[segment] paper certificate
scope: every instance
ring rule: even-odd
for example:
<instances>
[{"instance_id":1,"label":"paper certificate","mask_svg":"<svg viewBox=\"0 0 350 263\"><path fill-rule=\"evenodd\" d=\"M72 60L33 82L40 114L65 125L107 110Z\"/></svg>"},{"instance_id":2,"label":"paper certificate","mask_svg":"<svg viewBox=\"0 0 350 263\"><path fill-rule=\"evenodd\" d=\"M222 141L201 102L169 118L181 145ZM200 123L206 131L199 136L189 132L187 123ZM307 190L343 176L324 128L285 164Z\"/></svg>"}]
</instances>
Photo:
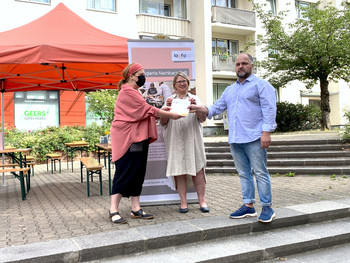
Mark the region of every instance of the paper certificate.
<instances>
[{"instance_id":1,"label":"paper certificate","mask_svg":"<svg viewBox=\"0 0 350 263\"><path fill-rule=\"evenodd\" d=\"M179 114L183 116L187 116L189 112L188 106L190 105L190 101L187 99L173 99L171 107L171 112L174 112Z\"/></svg>"}]
</instances>

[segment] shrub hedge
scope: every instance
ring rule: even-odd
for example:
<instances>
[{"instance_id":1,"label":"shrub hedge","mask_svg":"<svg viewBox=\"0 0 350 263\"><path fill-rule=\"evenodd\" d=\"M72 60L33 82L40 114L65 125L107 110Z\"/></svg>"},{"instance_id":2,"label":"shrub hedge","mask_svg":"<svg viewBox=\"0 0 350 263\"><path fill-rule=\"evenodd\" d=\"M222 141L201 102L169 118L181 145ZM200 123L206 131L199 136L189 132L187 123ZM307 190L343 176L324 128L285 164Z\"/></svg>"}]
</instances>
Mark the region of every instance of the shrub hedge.
<instances>
[{"instance_id":1,"label":"shrub hedge","mask_svg":"<svg viewBox=\"0 0 350 263\"><path fill-rule=\"evenodd\" d=\"M345 109L344 118L345 116L348 122L347 124L349 124L345 127L343 135L343 139L349 140L350 138L350 110L349 107L346 111Z\"/></svg>"},{"instance_id":2,"label":"shrub hedge","mask_svg":"<svg viewBox=\"0 0 350 263\"><path fill-rule=\"evenodd\" d=\"M84 140L89 143L89 152L93 152L97 150L96 143L99 143L99 138L109 133L110 127L105 125L100 126L94 123L87 127L77 126L49 127L33 131L30 130L26 131L16 129L18 128L5 129L5 145L10 145L16 148L32 148L31 154L37 161L42 162L46 159L46 154L56 152L58 151L66 153L65 143Z\"/></svg>"},{"instance_id":3,"label":"shrub hedge","mask_svg":"<svg viewBox=\"0 0 350 263\"><path fill-rule=\"evenodd\" d=\"M289 132L296 131L315 130L321 128L320 122L321 118L321 109L316 105L309 105L295 104L284 102L277 102L277 114L276 118L277 126L276 132Z\"/></svg>"}]
</instances>

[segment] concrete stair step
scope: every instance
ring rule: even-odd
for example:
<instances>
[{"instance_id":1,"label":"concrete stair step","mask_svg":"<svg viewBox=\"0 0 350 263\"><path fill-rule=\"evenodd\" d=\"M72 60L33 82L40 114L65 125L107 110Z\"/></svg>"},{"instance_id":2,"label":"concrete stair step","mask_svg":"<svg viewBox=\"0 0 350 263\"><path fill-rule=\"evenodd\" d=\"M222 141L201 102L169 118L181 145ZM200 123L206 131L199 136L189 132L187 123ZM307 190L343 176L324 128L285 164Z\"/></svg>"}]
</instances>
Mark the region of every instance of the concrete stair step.
<instances>
[{"instance_id":1,"label":"concrete stair step","mask_svg":"<svg viewBox=\"0 0 350 263\"><path fill-rule=\"evenodd\" d=\"M294 145L313 145L338 144L346 144L346 142L342 142L341 140L297 140L285 140L277 141L273 139L272 138L271 146ZM217 142L214 141L210 142L205 142L205 146L209 147L214 146L227 146L230 144L226 141L221 141Z\"/></svg>"},{"instance_id":2,"label":"concrete stair step","mask_svg":"<svg viewBox=\"0 0 350 263\"><path fill-rule=\"evenodd\" d=\"M310 139L302 140L276 140L272 138L271 146L293 145L318 145L337 144L347 144L350 142L348 141L344 141L337 139L318 139L314 140ZM220 141L218 142L215 141L211 142L205 142L205 146L211 147L212 146L227 146L229 145L227 141Z\"/></svg>"},{"instance_id":3,"label":"concrete stair step","mask_svg":"<svg viewBox=\"0 0 350 263\"><path fill-rule=\"evenodd\" d=\"M347 145L338 144L340 145L299 145L277 146L271 146L268 148L268 152L288 152L292 151L295 152L316 151L344 151L350 149L350 145L346 144ZM230 147L228 146L220 146L222 147L216 146L218 147L212 146L214 147L207 147L206 146L205 151L209 153L212 152L230 152ZM350 150L349 152L348 150L349 154L350 156Z\"/></svg>"},{"instance_id":4,"label":"concrete stair step","mask_svg":"<svg viewBox=\"0 0 350 263\"><path fill-rule=\"evenodd\" d=\"M350 243L324 248L309 251L302 253L295 254L284 257L278 257L274 259L261 261L264 263L274 263L283 261L299 263L350 263Z\"/></svg>"},{"instance_id":5,"label":"concrete stair step","mask_svg":"<svg viewBox=\"0 0 350 263\"><path fill-rule=\"evenodd\" d=\"M339 216L332 215L332 219L328 218L331 214L330 207L326 208L326 203L319 202L313 205L320 205L319 209L314 206L311 209L310 204L295 206L284 209L275 209L278 216L271 224L264 225L256 222L256 218L249 218L238 220L232 220L232 224L237 226L236 232L230 233L229 229L223 229L214 236L208 235L202 240L191 243L153 249L148 249L135 255L134 254L115 257L109 259L99 260L99 262L115 262L126 263L137 262L141 257L143 262L183 262L187 263L198 262L256 262L281 257L312 250L350 243L350 217L345 215L350 213L350 210ZM214 226L211 226L207 223L198 224L198 220L194 220L193 225L205 230L213 227L219 229L223 222L219 220L215 221ZM298 213L311 212L312 215L309 222L303 222L296 218L300 215L292 215L296 210ZM252 224L250 232L246 233L246 224ZM279 217L284 223L277 221ZM287 216L291 221L287 223ZM333 207L337 214L337 209Z\"/></svg>"},{"instance_id":6,"label":"concrete stair step","mask_svg":"<svg viewBox=\"0 0 350 263\"><path fill-rule=\"evenodd\" d=\"M181 262L191 263L196 262L257 262L278 257L284 257L298 253L322 248L326 248L345 243L350 244L350 218L343 220L342 219L287 228L251 234L246 234L233 237L228 237L179 246L151 251L137 255L118 257L116 262L112 259L104 261L105 262L131 263L136 262L138 258L142 257L142 262L151 262L156 259L160 262L174 263Z\"/></svg>"},{"instance_id":7,"label":"concrete stair step","mask_svg":"<svg viewBox=\"0 0 350 263\"><path fill-rule=\"evenodd\" d=\"M314 139L310 134L307 139L287 140L272 140L272 144L268 149L268 169L271 174L285 174L290 172L294 172L299 175L330 175L335 174L337 175L350 174L350 143L336 139L318 139ZM205 142L207 163L206 173L237 173L234 166L228 142L213 142Z\"/></svg>"},{"instance_id":8,"label":"concrete stair step","mask_svg":"<svg viewBox=\"0 0 350 263\"><path fill-rule=\"evenodd\" d=\"M229 218L229 210L227 216L213 216L188 220L182 220L178 221L114 231L46 242L0 248L0 262L84 262L89 261L96 262L139 262L141 258L143 262L207 262L223 260L219 262L232 262L234 258L249 262L273 258L279 256L346 243L350 241L350 198L341 200L327 201L297 205L275 209L276 217L272 223L268 224L259 223L256 218L248 218L236 220ZM157 257L159 252L164 252L164 258ZM182 251L186 254L185 261Z\"/></svg>"},{"instance_id":9,"label":"concrete stair step","mask_svg":"<svg viewBox=\"0 0 350 263\"><path fill-rule=\"evenodd\" d=\"M314 152L316 151L308 152L269 152L268 150L268 158L317 158L324 158L328 157L330 158L341 157L345 157L350 158L350 152L344 151L324 151Z\"/></svg>"},{"instance_id":10,"label":"concrete stair step","mask_svg":"<svg viewBox=\"0 0 350 263\"><path fill-rule=\"evenodd\" d=\"M272 175L277 174L282 174L280 175L286 174L291 172L296 174L297 175L331 175L335 174L336 175L345 175L349 176L350 172L350 168L347 164L347 166L341 166L319 167L313 166L299 167L291 166L279 167L269 166L268 169L270 174ZM206 173L237 173L236 169L234 167L228 166L216 166L214 167L206 167Z\"/></svg>"},{"instance_id":11,"label":"concrete stair step","mask_svg":"<svg viewBox=\"0 0 350 263\"><path fill-rule=\"evenodd\" d=\"M325 158L303 159L299 158L291 159L268 159L268 166L269 168L275 166L297 166L301 167L308 166L337 166L350 165L350 158L346 158L341 157L337 158ZM229 166L234 167L234 163L232 159L232 158L228 160L227 159L223 159L207 160L207 167L218 166Z\"/></svg>"},{"instance_id":12,"label":"concrete stair step","mask_svg":"<svg viewBox=\"0 0 350 263\"><path fill-rule=\"evenodd\" d=\"M298 145L278 146L270 146L267 151L273 152L278 151L276 152L283 151L334 151L341 150L350 149L350 145L348 144L332 144L324 145L321 144L317 145Z\"/></svg>"},{"instance_id":13,"label":"concrete stair step","mask_svg":"<svg viewBox=\"0 0 350 263\"><path fill-rule=\"evenodd\" d=\"M324 158L328 157L332 158L339 157L346 157L350 158L350 152L338 151L323 151L321 152L268 152L268 159L285 158L309 158L307 159L314 158ZM227 152L214 152L206 153L207 160L216 159L228 159L232 160L232 158L231 154L228 150Z\"/></svg>"}]
</instances>

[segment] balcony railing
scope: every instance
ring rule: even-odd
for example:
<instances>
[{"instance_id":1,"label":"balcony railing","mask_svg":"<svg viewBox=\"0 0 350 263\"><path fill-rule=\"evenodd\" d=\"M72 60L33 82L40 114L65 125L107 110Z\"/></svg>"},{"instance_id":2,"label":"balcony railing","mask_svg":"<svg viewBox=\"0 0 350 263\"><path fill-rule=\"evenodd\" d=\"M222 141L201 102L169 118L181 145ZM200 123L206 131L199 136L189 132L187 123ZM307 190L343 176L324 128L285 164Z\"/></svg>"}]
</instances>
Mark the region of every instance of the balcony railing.
<instances>
[{"instance_id":1,"label":"balcony railing","mask_svg":"<svg viewBox=\"0 0 350 263\"><path fill-rule=\"evenodd\" d=\"M190 22L188 20L171 17L159 16L150 15L146 14L138 14L137 17L138 26L138 30L139 34L159 34L159 33L171 36L184 37L190 38L191 36Z\"/></svg>"},{"instance_id":2,"label":"balcony railing","mask_svg":"<svg viewBox=\"0 0 350 263\"><path fill-rule=\"evenodd\" d=\"M235 71L235 60L236 56L228 55L230 56L224 56L215 54L214 56L213 54L213 71Z\"/></svg>"},{"instance_id":3,"label":"balcony railing","mask_svg":"<svg viewBox=\"0 0 350 263\"><path fill-rule=\"evenodd\" d=\"M223 7L213 6L212 9L212 21L213 23L218 22L226 24L242 26L251 27L255 28L256 26L255 12L251 11L232 8L227 8Z\"/></svg>"},{"instance_id":4,"label":"balcony railing","mask_svg":"<svg viewBox=\"0 0 350 263\"><path fill-rule=\"evenodd\" d=\"M235 64L236 56L238 55L227 55L229 56L214 54L212 58L213 65L212 70L215 71L230 71L235 72ZM256 74L257 72L257 67L255 63L253 70L252 69L252 73ZM256 61L256 58L253 58L254 62Z\"/></svg>"}]
</instances>

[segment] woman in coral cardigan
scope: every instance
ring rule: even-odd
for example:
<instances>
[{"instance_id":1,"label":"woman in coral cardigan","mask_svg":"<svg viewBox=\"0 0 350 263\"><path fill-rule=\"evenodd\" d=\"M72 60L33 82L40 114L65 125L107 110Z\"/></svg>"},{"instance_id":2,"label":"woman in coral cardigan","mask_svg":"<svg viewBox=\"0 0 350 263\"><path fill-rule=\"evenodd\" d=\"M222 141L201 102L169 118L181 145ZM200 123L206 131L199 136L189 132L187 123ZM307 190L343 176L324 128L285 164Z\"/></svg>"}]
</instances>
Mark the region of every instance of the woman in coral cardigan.
<instances>
[{"instance_id":1,"label":"woman in coral cardigan","mask_svg":"<svg viewBox=\"0 0 350 263\"><path fill-rule=\"evenodd\" d=\"M153 215L147 214L141 209L139 200L145 176L146 170L148 150L149 144L157 139L157 134L155 117L165 117L173 119L178 119L182 117L180 114L169 112L169 108L161 110L146 103L146 102L138 90L146 81L144 68L139 63L132 63L125 68L123 72L123 79L119 82L118 87L120 90L115 104L114 117L111 128L112 156L112 161L115 162L115 173L113 181L111 200L111 204L109 212L109 217L112 222L118 224L125 224L127 221L119 215L119 205L123 196L131 199L131 218L152 219Z\"/></svg>"}]
</instances>

